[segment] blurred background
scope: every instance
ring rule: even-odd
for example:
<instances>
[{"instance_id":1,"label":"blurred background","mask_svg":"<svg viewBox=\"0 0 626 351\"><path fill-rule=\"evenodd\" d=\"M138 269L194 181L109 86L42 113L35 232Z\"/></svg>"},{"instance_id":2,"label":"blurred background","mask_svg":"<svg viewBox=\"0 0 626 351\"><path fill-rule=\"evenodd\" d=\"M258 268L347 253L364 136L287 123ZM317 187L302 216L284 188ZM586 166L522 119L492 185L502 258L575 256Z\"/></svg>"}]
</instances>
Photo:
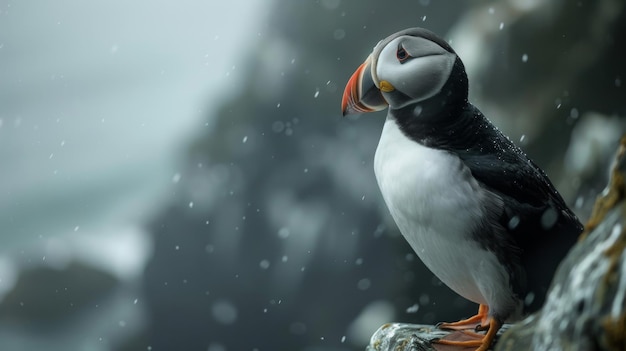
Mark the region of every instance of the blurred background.
<instances>
[{"instance_id":1,"label":"blurred background","mask_svg":"<svg viewBox=\"0 0 626 351\"><path fill-rule=\"evenodd\" d=\"M583 221L596 195L604 188L609 160L626 125L626 14L624 0L538 1L534 0L472 1L397 0L392 2L356 0L280 1L109 1L95 4L73 0L30 2L0 0L0 350L237 350L362 350L375 330L385 322L431 323L456 320L473 313L477 307L454 294L425 269L399 234L381 201L371 165L385 113L340 119L340 102L345 82L379 40L405 27L424 26L447 39L465 62L470 80L470 100L544 168Z\"/></svg>"}]
</instances>

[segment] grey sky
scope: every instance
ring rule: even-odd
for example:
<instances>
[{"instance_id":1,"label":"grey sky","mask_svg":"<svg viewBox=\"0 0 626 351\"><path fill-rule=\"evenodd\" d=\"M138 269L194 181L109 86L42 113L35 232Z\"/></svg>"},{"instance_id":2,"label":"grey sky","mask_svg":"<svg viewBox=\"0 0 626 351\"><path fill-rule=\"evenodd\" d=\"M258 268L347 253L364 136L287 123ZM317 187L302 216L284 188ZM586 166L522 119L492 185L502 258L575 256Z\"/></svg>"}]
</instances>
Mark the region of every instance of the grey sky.
<instances>
[{"instance_id":1,"label":"grey sky","mask_svg":"<svg viewBox=\"0 0 626 351\"><path fill-rule=\"evenodd\" d=\"M239 65L265 15L260 1L120 1L92 2L64 0L36 2L0 1L0 254L14 255L17 250L44 248L43 254L52 260L62 245L53 244L59 240L71 242L89 241L92 247L105 247L106 237L118 233L128 233L153 211L159 200L175 191L174 176L188 135L205 126L205 118L217 102L234 89L242 70ZM93 243L93 236L102 238Z\"/></svg>"}]
</instances>

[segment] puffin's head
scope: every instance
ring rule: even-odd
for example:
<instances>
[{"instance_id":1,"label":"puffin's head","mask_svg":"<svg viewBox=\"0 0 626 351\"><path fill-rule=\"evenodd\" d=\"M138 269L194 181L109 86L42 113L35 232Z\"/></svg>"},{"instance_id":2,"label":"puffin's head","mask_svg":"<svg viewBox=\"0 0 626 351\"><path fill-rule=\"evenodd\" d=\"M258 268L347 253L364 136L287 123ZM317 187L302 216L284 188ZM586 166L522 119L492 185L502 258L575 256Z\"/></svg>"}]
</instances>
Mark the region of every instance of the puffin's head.
<instances>
[{"instance_id":1,"label":"puffin's head","mask_svg":"<svg viewBox=\"0 0 626 351\"><path fill-rule=\"evenodd\" d=\"M431 32L422 28L411 28L396 33L379 42L375 47L372 53L351 77L344 91L342 102L342 111L344 116L348 114L378 111L386 108L399 109L409 105L425 101L439 95L449 81L454 81L454 91L448 91L446 95L463 95L467 98L467 79L462 63L448 43Z\"/></svg>"}]
</instances>

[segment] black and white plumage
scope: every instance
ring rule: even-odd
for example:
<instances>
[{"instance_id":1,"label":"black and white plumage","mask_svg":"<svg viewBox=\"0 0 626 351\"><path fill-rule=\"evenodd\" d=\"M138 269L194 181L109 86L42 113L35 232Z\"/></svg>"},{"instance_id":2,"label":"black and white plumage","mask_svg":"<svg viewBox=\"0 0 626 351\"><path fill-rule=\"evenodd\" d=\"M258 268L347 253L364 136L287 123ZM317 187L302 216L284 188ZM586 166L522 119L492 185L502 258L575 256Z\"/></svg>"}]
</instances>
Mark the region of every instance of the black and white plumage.
<instances>
[{"instance_id":1,"label":"black and white plumage","mask_svg":"<svg viewBox=\"0 0 626 351\"><path fill-rule=\"evenodd\" d=\"M443 283L462 296L481 305L478 315L465 321L445 325L460 329L476 322L489 331L483 339L459 345L466 346L480 346L478 350L487 350L503 321L517 319L541 306L553 272L582 230L582 226L544 173L516 146L486 119L478 109L468 102L468 82L463 63L448 43L431 32L421 28L412 28L395 33L378 43L371 54L350 79L343 96L342 107L344 114L367 112L389 109L374 160L375 174L384 199L399 229L423 262Z\"/></svg>"}]
</instances>

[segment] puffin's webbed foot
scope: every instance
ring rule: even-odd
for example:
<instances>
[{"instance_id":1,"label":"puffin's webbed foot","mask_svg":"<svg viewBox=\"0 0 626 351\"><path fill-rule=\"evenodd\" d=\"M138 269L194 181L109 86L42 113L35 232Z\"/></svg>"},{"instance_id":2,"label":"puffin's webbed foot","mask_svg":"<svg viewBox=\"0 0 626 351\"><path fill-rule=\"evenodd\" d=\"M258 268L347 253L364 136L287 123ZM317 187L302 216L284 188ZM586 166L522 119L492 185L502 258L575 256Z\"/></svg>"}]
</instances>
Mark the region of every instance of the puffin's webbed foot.
<instances>
[{"instance_id":1,"label":"puffin's webbed foot","mask_svg":"<svg viewBox=\"0 0 626 351\"><path fill-rule=\"evenodd\" d=\"M492 317L488 317L488 330L485 335L469 332L470 333L463 332L465 340L461 341L455 340L451 340L443 339L435 340L434 343L444 345L460 347L477 347L476 351L487 351L491 346L496 336L498 331L503 324L496 319ZM468 336L470 339L466 340Z\"/></svg>"},{"instance_id":2,"label":"puffin's webbed foot","mask_svg":"<svg viewBox=\"0 0 626 351\"><path fill-rule=\"evenodd\" d=\"M467 319L452 323L441 323L437 326L443 329L450 329L460 331L460 333L449 334L452 335L457 334L456 340L448 339L445 338L432 341L437 344L460 347L477 347L476 351L487 351L490 347L496 337L498 331L502 326L503 323L497 319L488 315L488 306L484 305L480 305L478 313L474 316ZM485 335L476 332L487 330Z\"/></svg>"},{"instance_id":3,"label":"puffin's webbed foot","mask_svg":"<svg viewBox=\"0 0 626 351\"><path fill-rule=\"evenodd\" d=\"M474 329L477 331L486 330L488 327L488 306L481 304L477 314L469 318L455 322L449 323L444 322L437 324L437 327L441 329L460 330ZM482 326L486 326L486 328L482 328Z\"/></svg>"}]
</instances>

